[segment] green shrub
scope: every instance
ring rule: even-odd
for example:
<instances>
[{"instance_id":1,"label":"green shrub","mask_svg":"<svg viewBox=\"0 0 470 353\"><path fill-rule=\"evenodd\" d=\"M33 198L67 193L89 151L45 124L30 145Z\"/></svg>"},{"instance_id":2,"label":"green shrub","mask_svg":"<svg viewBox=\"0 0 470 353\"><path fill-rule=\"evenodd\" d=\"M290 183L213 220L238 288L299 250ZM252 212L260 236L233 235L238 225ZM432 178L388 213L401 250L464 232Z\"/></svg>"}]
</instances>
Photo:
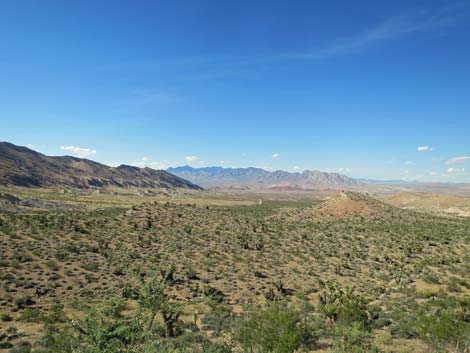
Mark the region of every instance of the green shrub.
<instances>
[{"instance_id":1,"label":"green shrub","mask_svg":"<svg viewBox=\"0 0 470 353\"><path fill-rule=\"evenodd\" d=\"M95 262L92 262L84 264L83 265L82 267L86 270L92 272L97 272L99 269L99 263Z\"/></svg>"},{"instance_id":2,"label":"green shrub","mask_svg":"<svg viewBox=\"0 0 470 353\"><path fill-rule=\"evenodd\" d=\"M438 290L434 289L430 288L432 289L425 289L417 293L418 297L421 298L429 299L435 297L437 297L438 293Z\"/></svg>"},{"instance_id":3,"label":"green shrub","mask_svg":"<svg viewBox=\"0 0 470 353\"><path fill-rule=\"evenodd\" d=\"M372 345L371 340L372 336L369 332L364 330L364 328L360 322L353 322L351 326L347 326L339 325L335 327L334 332L333 352L338 353L369 353L378 352L377 348Z\"/></svg>"},{"instance_id":4,"label":"green shrub","mask_svg":"<svg viewBox=\"0 0 470 353\"><path fill-rule=\"evenodd\" d=\"M190 280L195 280L199 278L197 272L194 270L193 266L189 263L185 265L184 269L184 273L187 279Z\"/></svg>"},{"instance_id":5,"label":"green shrub","mask_svg":"<svg viewBox=\"0 0 470 353\"><path fill-rule=\"evenodd\" d=\"M291 353L297 350L302 346L309 346L314 344L318 338L318 331L312 321L304 317L297 311L284 307L279 304L271 304L263 311L251 313L241 320L236 329L235 338L239 343L244 352L257 353L265 352L282 353Z\"/></svg>"},{"instance_id":6,"label":"green shrub","mask_svg":"<svg viewBox=\"0 0 470 353\"><path fill-rule=\"evenodd\" d=\"M26 308L21 314L19 318L20 321L27 322L38 322L42 321L43 317L42 313L40 310L33 308Z\"/></svg>"},{"instance_id":7,"label":"green shrub","mask_svg":"<svg viewBox=\"0 0 470 353\"><path fill-rule=\"evenodd\" d=\"M405 315L397 321L392 324L391 329L391 333L393 337L398 338L402 338L409 339L416 338L418 335L415 319L409 315Z\"/></svg>"},{"instance_id":8,"label":"green shrub","mask_svg":"<svg viewBox=\"0 0 470 353\"><path fill-rule=\"evenodd\" d=\"M461 320L456 313L449 310L438 310L433 312L423 313L417 318L417 329L419 337L436 351L441 352L451 348L453 352L467 352L466 350L470 345L470 323Z\"/></svg>"},{"instance_id":9,"label":"green shrub","mask_svg":"<svg viewBox=\"0 0 470 353\"><path fill-rule=\"evenodd\" d=\"M9 350L9 353L28 353L32 352L32 346L30 342L24 341L20 341L22 342L17 343L15 347Z\"/></svg>"},{"instance_id":10,"label":"green shrub","mask_svg":"<svg viewBox=\"0 0 470 353\"><path fill-rule=\"evenodd\" d=\"M69 324L55 328L50 325L46 325L46 333L40 343L40 348L35 353L180 353L231 353L230 347L210 342L207 337L200 333L195 325L187 324L184 328L185 333L176 337L170 336L168 332L168 323L164 320L170 309L164 307L170 305L161 292L162 287L154 281L143 287L139 293L139 309L128 317L122 313L126 306L118 299L112 300L106 304L90 309L82 319L72 320ZM161 313L165 326L160 325L154 321L155 313ZM180 332L175 328L173 335ZM172 322L176 328L177 321Z\"/></svg>"},{"instance_id":11,"label":"green shrub","mask_svg":"<svg viewBox=\"0 0 470 353\"><path fill-rule=\"evenodd\" d=\"M225 298L224 293L220 290L216 288L207 285L203 287L203 292L205 296L218 303L222 303L223 302Z\"/></svg>"},{"instance_id":12,"label":"green shrub","mask_svg":"<svg viewBox=\"0 0 470 353\"><path fill-rule=\"evenodd\" d=\"M143 332L140 322L125 317L121 314L123 307L119 301L115 300L107 304L96 308L88 313L83 320L72 320L69 331L65 330L57 336L52 339L53 346L65 344L68 349L63 352L100 352L115 352L126 351L133 348L139 341L142 337Z\"/></svg>"},{"instance_id":13,"label":"green shrub","mask_svg":"<svg viewBox=\"0 0 470 353\"><path fill-rule=\"evenodd\" d=\"M423 278L422 278L425 283L430 284L440 284L440 281L436 274L430 273L429 273L425 275L424 274Z\"/></svg>"},{"instance_id":14,"label":"green shrub","mask_svg":"<svg viewBox=\"0 0 470 353\"><path fill-rule=\"evenodd\" d=\"M338 316L338 324L341 325L347 326L355 324L359 325L363 330L367 331L371 331L371 322L369 319L366 303L364 298L359 296L355 296L351 291L347 291L344 296L342 306Z\"/></svg>"},{"instance_id":15,"label":"green shrub","mask_svg":"<svg viewBox=\"0 0 470 353\"><path fill-rule=\"evenodd\" d=\"M211 310L204 315L202 319L203 330L209 330L213 332L214 336L218 336L223 330L228 328L232 322L233 317L230 306L222 304L215 303L211 306ZM195 314L192 321L197 322L197 314Z\"/></svg>"},{"instance_id":16,"label":"green shrub","mask_svg":"<svg viewBox=\"0 0 470 353\"><path fill-rule=\"evenodd\" d=\"M1 341L0 344L0 349L7 349L13 347L13 344L11 342L7 341Z\"/></svg>"},{"instance_id":17,"label":"green shrub","mask_svg":"<svg viewBox=\"0 0 470 353\"><path fill-rule=\"evenodd\" d=\"M46 266L51 270L54 271L58 271L59 269L58 265L57 264L54 260L49 260L46 262Z\"/></svg>"},{"instance_id":18,"label":"green shrub","mask_svg":"<svg viewBox=\"0 0 470 353\"><path fill-rule=\"evenodd\" d=\"M54 303L51 307L51 308L47 314L43 314L42 318L43 320L46 324L50 324L63 323L67 321L67 319L63 310L64 306L62 304L58 303Z\"/></svg>"},{"instance_id":19,"label":"green shrub","mask_svg":"<svg viewBox=\"0 0 470 353\"><path fill-rule=\"evenodd\" d=\"M161 279L162 277L162 282L169 284L171 284L175 281L176 267L174 264L171 264L165 268L160 269Z\"/></svg>"},{"instance_id":20,"label":"green shrub","mask_svg":"<svg viewBox=\"0 0 470 353\"><path fill-rule=\"evenodd\" d=\"M137 299L139 294L138 290L135 286L130 283L127 282L123 285L122 290L122 297L126 299Z\"/></svg>"},{"instance_id":21,"label":"green shrub","mask_svg":"<svg viewBox=\"0 0 470 353\"><path fill-rule=\"evenodd\" d=\"M335 324L345 326L350 326L354 323L360 324L365 331L370 331L372 324L368 310L365 298L354 294L353 290L349 287L343 288L337 283L332 281L328 281L323 284L324 290L320 297L320 310L324 316L331 325Z\"/></svg>"},{"instance_id":22,"label":"green shrub","mask_svg":"<svg viewBox=\"0 0 470 353\"><path fill-rule=\"evenodd\" d=\"M5 313L0 312L0 321L3 322L8 322L12 321L12 320L11 316Z\"/></svg>"},{"instance_id":23,"label":"green shrub","mask_svg":"<svg viewBox=\"0 0 470 353\"><path fill-rule=\"evenodd\" d=\"M461 288L457 279L456 278L452 278L448 284L447 286L447 290L452 293L458 293L462 292Z\"/></svg>"},{"instance_id":24,"label":"green shrub","mask_svg":"<svg viewBox=\"0 0 470 353\"><path fill-rule=\"evenodd\" d=\"M22 296L15 299L15 304L17 309L23 309L28 306L35 304L34 300L29 296L25 295L26 296Z\"/></svg>"}]
</instances>

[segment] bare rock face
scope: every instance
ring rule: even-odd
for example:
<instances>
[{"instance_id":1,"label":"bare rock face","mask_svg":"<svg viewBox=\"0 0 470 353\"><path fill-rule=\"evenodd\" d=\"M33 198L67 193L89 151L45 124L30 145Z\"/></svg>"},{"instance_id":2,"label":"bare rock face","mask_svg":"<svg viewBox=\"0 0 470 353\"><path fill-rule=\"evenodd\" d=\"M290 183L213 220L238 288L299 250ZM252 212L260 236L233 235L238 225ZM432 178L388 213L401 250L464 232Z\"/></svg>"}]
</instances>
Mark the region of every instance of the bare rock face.
<instances>
[{"instance_id":1,"label":"bare rock face","mask_svg":"<svg viewBox=\"0 0 470 353\"><path fill-rule=\"evenodd\" d=\"M27 148L4 142L0 142L0 184L30 187L37 187L60 186L78 188L99 188L108 186L119 187L139 187L173 189L180 188L197 190L202 188L166 171L122 165L116 168L110 167L90 160L67 156L55 157L50 157Z\"/></svg>"}]
</instances>

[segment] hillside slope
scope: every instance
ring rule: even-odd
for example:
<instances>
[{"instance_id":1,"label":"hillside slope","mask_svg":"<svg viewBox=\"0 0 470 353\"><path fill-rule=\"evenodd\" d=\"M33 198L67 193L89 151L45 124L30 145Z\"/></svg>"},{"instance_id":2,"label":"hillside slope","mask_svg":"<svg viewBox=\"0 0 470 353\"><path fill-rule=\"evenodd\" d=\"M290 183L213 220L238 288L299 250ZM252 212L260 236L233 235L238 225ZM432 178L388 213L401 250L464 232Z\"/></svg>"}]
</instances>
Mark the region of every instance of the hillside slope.
<instances>
[{"instance_id":1,"label":"hillside slope","mask_svg":"<svg viewBox=\"0 0 470 353\"><path fill-rule=\"evenodd\" d=\"M78 188L103 187L109 186L120 187L139 187L175 189L173 188L202 189L198 186L166 171L122 165L116 168L111 167L89 160L69 156L51 157L42 154L25 147L17 146L7 142L0 142L0 184L30 187L64 186Z\"/></svg>"}]
</instances>

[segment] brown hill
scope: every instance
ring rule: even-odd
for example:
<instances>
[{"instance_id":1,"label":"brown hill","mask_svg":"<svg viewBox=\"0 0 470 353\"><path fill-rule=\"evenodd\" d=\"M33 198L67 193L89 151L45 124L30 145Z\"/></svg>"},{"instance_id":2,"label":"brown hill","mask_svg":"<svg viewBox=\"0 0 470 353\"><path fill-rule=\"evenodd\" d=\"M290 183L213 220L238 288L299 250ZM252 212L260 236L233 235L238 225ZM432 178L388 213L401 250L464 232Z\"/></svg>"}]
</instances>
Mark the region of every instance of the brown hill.
<instances>
[{"instance_id":1,"label":"brown hill","mask_svg":"<svg viewBox=\"0 0 470 353\"><path fill-rule=\"evenodd\" d=\"M369 196L365 194L350 192L342 192L331 197L322 203L320 205L316 211L320 216L331 216L335 218L342 218L352 216L362 215L364 216L379 215L389 211L393 207Z\"/></svg>"},{"instance_id":2,"label":"brown hill","mask_svg":"<svg viewBox=\"0 0 470 353\"><path fill-rule=\"evenodd\" d=\"M326 199L318 205L298 210L290 210L279 216L286 218L291 221L327 220L334 220L353 217L366 217L370 219L381 218L387 218L407 211L405 211L376 199L366 194L355 192L340 192Z\"/></svg>"},{"instance_id":3,"label":"brown hill","mask_svg":"<svg viewBox=\"0 0 470 353\"><path fill-rule=\"evenodd\" d=\"M122 165L116 168L111 167L89 160L69 156L51 157L42 154L25 147L18 146L5 142L0 142L0 184L30 187L41 187L60 186L78 188L97 188L110 186L117 187L136 187L172 189L176 188L195 189L202 189L198 186L166 171Z\"/></svg>"}]
</instances>

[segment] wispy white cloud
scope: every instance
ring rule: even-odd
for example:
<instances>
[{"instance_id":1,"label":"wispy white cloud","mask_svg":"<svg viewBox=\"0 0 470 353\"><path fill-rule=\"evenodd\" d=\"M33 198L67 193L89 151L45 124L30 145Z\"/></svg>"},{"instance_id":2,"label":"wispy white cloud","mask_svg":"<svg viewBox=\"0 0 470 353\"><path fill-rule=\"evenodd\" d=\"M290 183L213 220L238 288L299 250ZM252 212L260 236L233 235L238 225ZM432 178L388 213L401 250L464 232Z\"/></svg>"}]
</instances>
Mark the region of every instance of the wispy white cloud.
<instances>
[{"instance_id":1,"label":"wispy white cloud","mask_svg":"<svg viewBox=\"0 0 470 353\"><path fill-rule=\"evenodd\" d=\"M446 179L453 178L455 177L448 173L444 173L433 171L428 174L433 177L434 180L439 180L443 178Z\"/></svg>"},{"instance_id":2,"label":"wispy white cloud","mask_svg":"<svg viewBox=\"0 0 470 353\"><path fill-rule=\"evenodd\" d=\"M405 161L404 164L409 166L414 164L414 162L407 160L409 161Z\"/></svg>"},{"instance_id":3,"label":"wispy white cloud","mask_svg":"<svg viewBox=\"0 0 470 353\"><path fill-rule=\"evenodd\" d=\"M172 163L168 161L161 161L163 162L155 161L150 161L148 162L135 162L130 164L132 165L141 168L150 168L160 170L164 170L170 167L175 167L179 164L175 163Z\"/></svg>"},{"instance_id":4,"label":"wispy white cloud","mask_svg":"<svg viewBox=\"0 0 470 353\"><path fill-rule=\"evenodd\" d=\"M153 158L146 156L144 156L140 161L128 163L133 166L135 166L141 168L150 168L160 170L164 170L170 167L175 167L179 165L180 163L172 161L165 160L161 161L155 161L151 159ZM122 163L117 163L119 164L115 164L112 166L117 166L121 164Z\"/></svg>"},{"instance_id":5,"label":"wispy white cloud","mask_svg":"<svg viewBox=\"0 0 470 353\"><path fill-rule=\"evenodd\" d=\"M222 160L218 162L220 163L219 164L222 166L226 166L226 167L230 166L232 167L236 164L232 161L228 160Z\"/></svg>"},{"instance_id":6,"label":"wispy white cloud","mask_svg":"<svg viewBox=\"0 0 470 353\"><path fill-rule=\"evenodd\" d=\"M272 158L279 158L280 156L280 154L278 153L273 153L272 156Z\"/></svg>"},{"instance_id":7,"label":"wispy white cloud","mask_svg":"<svg viewBox=\"0 0 470 353\"><path fill-rule=\"evenodd\" d=\"M61 146L60 149L63 150L73 153L75 156L82 157L87 157L95 155L97 153L96 150L95 150L88 148L84 148L71 145L72 146Z\"/></svg>"},{"instance_id":8,"label":"wispy white cloud","mask_svg":"<svg viewBox=\"0 0 470 353\"><path fill-rule=\"evenodd\" d=\"M470 161L470 156L461 156L459 157L454 157L446 161L446 164L450 165L455 164L462 164Z\"/></svg>"},{"instance_id":9,"label":"wispy white cloud","mask_svg":"<svg viewBox=\"0 0 470 353\"><path fill-rule=\"evenodd\" d=\"M186 156L185 159L186 161L191 162L196 162L200 160L200 157L194 156Z\"/></svg>"},{"instance_id":10,"label":"wispy white cloud","mask_svg":"<svg viewBox=\"0 0 470 353\"><path fill-rule=\"evenodd\" d=\"M447 171L449 173L457 173L462 174L466 172L466 168L456 168L450 167L452 168L448 168Z\"/></svg>"},{"instance_id":11,"label":"wispy white cloud","mask_svg":"<svg viewBox=\"0 0 470 353\"><path fill-rule=\"evenodd\" d=\"M295 60L321 60L340 55L362 51L372 46L395 39L434 30L451 25L459 21L462 7L467 6L465 3L433 9L416 9L392 15L386 18L379 19L376 24L362 30L355 34L347 34L341 38L330 38L326 44L304 50L292 52L282 52L254 55L223 55L215 53L211 55L175 58L159 61L150 60L112 65L111 69L124 70L137 67L146 70L153 68L170 68L177 72L173 77L182 80L195 80L200 81L232 78L245 80L260 77L267 64L278 63ZM173 101L173 97L161 92L145 91L139 93L136 97L125 101L126 104L140 104L150 102L166 103Z\"/></svg>"},{"instance_id":12,"label":"wispy white cloud","mask_svg":"<svg viewBox=\"0 0 470 353\"><path fill-rule=\"evenodd\" d=\"M200 157L192 155L190 155L185 157L185 160L190 163L196 163L203 164L204 162Z\"/></svg>"},{"instance_id":13,"label":"wispy white cloud","mask_svg":"<svg viewBox=\"0 0 470 353\"><path fill-rule=\"evenodd\" d=\"M322 58L359 50L377 43L417 33L435 29L453 23L456 10L452 7L446 7L433 11L412 11L390 17L373 27L356 36L337 41L319 50L315 50L305 55L306 57L317 58Z\"/></svg>"},{"instance_id":14,"label":"wispy white cloud","mask_svg":"<svg viewBox=\"0 0 470 353\"><path fill-rule=\"evenodd\" d=\"M431 147L427 146L418 146L417 149L417 151L424 152L429 152L433 150Z\"/></svg>"}]
</instances>

